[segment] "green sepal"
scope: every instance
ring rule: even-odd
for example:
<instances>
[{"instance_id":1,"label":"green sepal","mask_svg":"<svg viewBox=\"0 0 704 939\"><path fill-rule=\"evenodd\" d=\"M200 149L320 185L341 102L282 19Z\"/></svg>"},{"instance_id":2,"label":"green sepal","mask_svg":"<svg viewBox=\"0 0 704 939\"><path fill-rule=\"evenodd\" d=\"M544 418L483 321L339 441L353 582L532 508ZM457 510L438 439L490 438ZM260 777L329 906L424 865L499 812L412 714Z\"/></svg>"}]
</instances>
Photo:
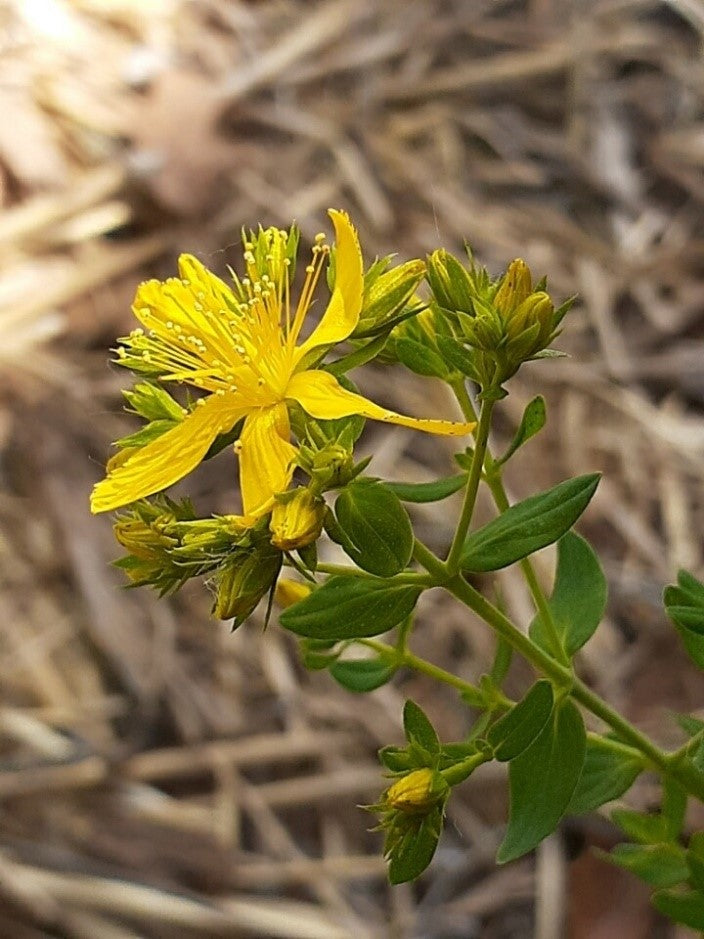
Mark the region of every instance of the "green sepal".
<instances>
[{"instance_id":1,"label":"green sepal","mask_svg":"<svg viewBox=\"0 0 704 939\"><path fill-rule=\"evenodd\" d=\"M423 816L407 816L404 820L405 830L392 849L387 852L389 859L388 877L391 884L396 885L414 880L419 877L429 865L435 853L442 829L443 809L440 805Z\"/></svg>"},{"instance_id":2,"label":"green sepal","mask_svg":"<svg viewBox=\"0 0 704 939\"><path fill-rule=\"evenodd\" d=\"M684 852L681 848L671 844L642 845L632 844L619 844L609 853L599 854L606 860L615 865L627 870L646 883L657 888L672 887L688 879L689 871Z\"/></svg>"},{"instance_id":3,"label":"green sepal","mask_svg":"<svg viewBox=\"0 0 704 939\"><path fill-rule=\"evenodd\" d=\"M342 538L339 542L345 551L360 568L380 577L391 577L403 571L411 560L414 540L413 531L409 517L399 498L383 483L370 479L357 479L343 490L336 501L334 509Z\"/></svg>"},{"instance_id":4,"label":"green sepal","mask_svg":"<svg viewBox=\"0 0 704 939\"><path fill-rule=\"evenodd\" d=\"M401 337L396 340L394 347L399 360L408 369L418 375L429 377L435 377L446 380L451 374L442 357L427 345L406 337Z\"/></svg>"},{"instance_id":5,"label":"green sepal","mask_svg":"<svg viewBox=\"0 0 704 939\"><path fill-rule=\"evenodd\" d=\"M568 806L583 768L586 742L586 734L581 714L570 700L566 699L557 707L539 735L528 748L509 764L510 798L510 810L508 828L497 855L497 862L504 863L513 860L527 853L556 829Z\"/></svg>"},{"instance_id":6,"label":"green sepal","mask_svg":"<svg viewBox=\"0 0 704 939\"><path fill-rule=\"evenodd\" d=\"M124 390L122 393L129 405L129 410L150 422L165 420L175 424L183 420L184 416L183 408L169 393L158 384L151 382L139 382L130 390Z\"/></svg>"},{"instance_id":7,"label":"green sepal","mask_svg":"<svg viewBox=\"0 0 704 939\"><path fill-rule=\"evenodd\" d=\"M505 567L556 541L569 530L585 509L596 490L601 474L595 473L570 479L546 491L531 497L509 508L501 515L470 535L465 542L460 561L463 570L474 572L488 572Z\"/></svg>"},{"instance_id":8,"label":"green sepal","mask_svg":"<svg viewBox=\"0 0 704 939\"><path fill-rule=\"evenodd\" d=\"M422 768L425 764L421 761L416 753L412 753L408 747L400 747L388 745L378 751L378 756L382 765L392 773L399 774L404 774L418 768Z\"/></svg>"},{"instance_id":9,"label":"green sepal","mask_svg":"<svg viewBox=\"0 0 704 939\"><path fill-rule=\"evenodd\" d=\"M494 750L494 757L501 762L512 761L528 748L541 732L549 719L553 709L553 692L551 683L546 680L539 680L514 707L493 724L486 735L487 740Z\"/></svg>"},{"instance_id":10,"label":"green sepal","mask_svg":"<svg viewBox=\"0 0 704 939\"><path fill-rule=\"evenodd\" d=\"M546 410L545 399L539 394L527 404L524 410L521 421L512 441L508 448L501 458L496 461L499 466L506 463L515 452L542 429L546 421Z\"/></svg>"},{"instance_id":11,"label":"green sepal","mask_svg":"<svg viewBox=\"0 0 704 939\"><path fill-rule=\"evenodd\" d=\"M454 370L476 382L480 381L481 376L476 366L474 352L452 336L444 335L438 335L435 340L440 353L445 363Z\"/></svg>"},{"instance_id":12,"label":"green sepal","mask_svg":"<svg viewBox=\"0 0 704 939\"><path fill-rule=\"evenodd\" d=\"M554 588L548 603L556 627L566 653L571 657L584 645L597 629L605 611L607 599L607 582L598 558L586 540L569 530L557 542L557 564ZM531 624L529 632L534 642L549 651L550 647L542 620L538 614Z\"/></svg>"},{"instance_id":13,"label":"green sepal","mask_svg":"<svg viewBox=\"0 0 704 939\"><path fill-rule=\"evenodd\" d=\"M153 420L135 432L120 438L113 443L122 449L131 448L141 448L152 442L164 434L176 427L178 422L170 419L168 420Z\"/></svg>"},{"instance_id":14,"label":"green sepal","mask_svg":"<svg viewBox=\"0 0 704 939\"><path fill-rule=\"evenodd\" d=\"M698 890L678 889L680 890L662 890L655 893L652 898L653 904L657 910L675 922L685 925L695 930L704 931L704 891Z\"/></svg>"},{"instance_id":15,"label":"green sepal","mask_svg":"<svg viewBox=\"0 0 704 939\"><path fill-rule=\"evenodd\" d=\"M339 660L330 665L329 670L333 678L342 686L351 692L362 693L369 692L382 686L390 680L397 670L397 666L390 664L386 658L377 657L377 658L353 660Z\"/></svg>"},{"instance_id":16,"label":"green sepal","mask_svg":"<svg viewBox=\"0 0 704 939\"><path fill-rule=\"evenodd\" d=\"M299 648L302 662L305 668L312 671L323 670L329 668L331 664L335 662L344 649L334 641L307 639L301 640Z\"/></svg>"},{"instance_id":17,"label":"green sepal","mask_svg":"<svg viewBox=\"0 0 704 939\"><path fill-rule=\"evenodd\" d=\"M668 840L668 825L665 819L660 815L651 815L626 809L615 809L611 814L612 821L630 838L641 844L658 844Z\"/></svg>"},{"instance_id":18,"label":"green sepal","mask_svg":"<svg viewBox=\"0 0 704 939\"><path fill-rule=\"evenodd\" d=\"M664 603L666 611L678 632L687 653L691 659L699 668L704 669L704 584L684 570L679 570L677 585L669 585L664 590Z\"/></svg>"},{"instance_id":19,"label":"green sepal","mask_svg":"<svg viewBox=\"0 0 704 939\"><path fill-rule=\"evenodd\" d=\"M584 765L578 782L565 814L577 815L592 812L601 806L618 798L627 791L644 768L642 760L637 753L630 754L622 752L614 748L609 739L590 735L587 740Z\"/></svg>"},{"instance_id":20,"label":"green sepal","mask_svg":"<svg viewBox=\"0 0 704 939\"><path fill-rule=\"evenodd\" d=\"M409 616L415 606L422 589L416 585L389 583L369 577L338 575L330 578L310 595L283 612L280 617L280 622L283 627L299 635L317 639L342 640L375 636L392 629Z\"/></svg>"},{"instance_id":21,"label":"green sepal","mask_svg":"<svg viewBox=\"0 0 704 939\"><path fill-rule=\"evenodd\" d=\"M462 473L425 483L385 482L385 486L402 501L412 503L427 503L444 500L461 489L466 483L468 474Z\"/></svg>"}]
</instances>

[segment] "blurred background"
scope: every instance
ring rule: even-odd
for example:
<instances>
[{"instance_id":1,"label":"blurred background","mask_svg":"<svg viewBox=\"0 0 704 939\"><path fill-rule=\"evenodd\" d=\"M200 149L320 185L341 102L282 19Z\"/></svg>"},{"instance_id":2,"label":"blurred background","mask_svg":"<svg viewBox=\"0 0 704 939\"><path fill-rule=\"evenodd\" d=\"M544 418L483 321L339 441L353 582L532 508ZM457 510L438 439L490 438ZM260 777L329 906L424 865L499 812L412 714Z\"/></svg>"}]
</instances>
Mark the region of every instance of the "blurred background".
<instances>
[{"instance_id":1,"label":"blurred background","mask_svg":"<svg viewBox=\"0 0 704 939\"><path fill-rule=\"evenodd\" d=\"M704 416L704 65L702 0L319 0L5 0L0 3L0 877L0 939L183 939L224 936L282 939L561 939L684 939L649 909L646 889L600 860L591 847L610 848L616 835L605 816L571 820L533 856L498 870L492 861L505 815L504 775L487 766L456 792L434 866L417 885L389 889L372 819L356 806L374 801L382 787L375 749L401 739L400 715L406 696L423 705L447 739L465 733L468 723L453 694L410 674L362 699L336 687L329 675L302 671L292 639L254 619L235 634L209 618L210 597L197 583L167 602L146 591L124 592L108 518L88 515L87 499L115 440L134 426L121 411L120 388L129 378L109 363L109 347L131 328L130 302L140 279L172 275L179 251L194 252L216 271L239 262L241 225L300 223L305 240L325 227L327 207L345 207L358 225L367 260L395 250L402 259L468 243L494 274L522 255L558 296L580 295L558 344L571 358L526 366L501 407L495 445L509 439L528 400L540 391L547 397L549 426L517 456L507 480L514 499L584 471L602 470L606 476L579 529L595 544L607 570L611 594L608 619L581 656L581 671L597 690L666 746L679 743L672 712L702 708L702 685L660 610L661 587L684 565L702 576ZM415 649L472 681L483 673L492 651L491 636L447 599L424 596ZM451 471L452 442L370 424L360 445L377 475L420 482ZM459 416L443 387L397 368L392 374L368 369L361 380L365 394L410 414ZM225 453L192 476L187 487L202 511L233 511L235 460ZM457 501L417 510L421 535L438 549L447 544ZM501 577L506 606L525 624L532 607L512 572ZM647 808L659 795L647 779L633 791L633 804ZM554 559L545 551L536 561L548 584ZM510 677L517 694L530 675L518 666Z\"/></svg>"}]
</instances>

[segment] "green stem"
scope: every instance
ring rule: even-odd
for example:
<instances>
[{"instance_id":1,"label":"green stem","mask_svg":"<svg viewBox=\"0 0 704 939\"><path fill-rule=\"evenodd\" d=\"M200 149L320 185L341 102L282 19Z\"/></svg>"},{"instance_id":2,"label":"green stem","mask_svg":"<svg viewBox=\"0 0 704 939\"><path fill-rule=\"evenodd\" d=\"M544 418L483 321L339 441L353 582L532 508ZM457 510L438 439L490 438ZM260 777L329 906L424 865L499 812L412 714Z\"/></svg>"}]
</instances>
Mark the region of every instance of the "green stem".
<instances>
[{"instance_id":1,"label":"green stem","mask_svg":"<svg viewBox=\"0 0 704 939\"><path fill-rule=\"evenodd\" d=\"M371 639L358 639L358 643L364 645L395 664L408 667L429 677L443 684L453 687L465 696L479 702L485 698L480 689L474 685L412 653L407 649L402 650L390 645Z\"/></svg>"},{"instance_id":2,"label":"green stem","mask_svg":"<svg viewBox=\"0 0 704 939\"><path fill-rule=\"evenodd\" d=\"M540 618L544 625L546 637L555 658L564 665L569 666L570 660L563 646L553 615L540 584L530 559L525 558L520 561L520 566ZM509 509L509 502L501 474L502 470L487 446L484 461L486 468L485 478L500 514ZM464 416L467 421L476 420L476 412L468 393L464 381L452 382L452 387Z\"/></svg>"},{"instance_id":3,"label":"green stem","mask_svg":"<svg viewBox=\"0 0 704 939\"><path fill-rule=\"evenodd\" d=\"M462 761L451 766L440 772L446 782L452 787L456 786L466 779L475 771L477 767L492 759L491 754L479 752L474 754Z\"/></svg>"},{"instance_id":4,"label":"green stem","mask_svg":"<svg viewBox=\"0 0 704 939\"><path fill-rule=\"evenodd\" d=\"M646 758L652 769L677 781L688 792L701 800L704 800L704 775L678 753L669 754L662 750L574 675L571 670L546 653L515 627L511 621L460 576L442 585L454 596L479 615L501 636L528 661L551 680L557 687L561 687L583 706L614 730L622 742L636 749Z\"/></svg>"},{"instance_id":5,"label":"green stem","mask_svg":"<svg viewBox=\"0 0 704 939\"><path fill-rule=\"evenodd\" d=\"M379 580L375 575L350 565L343 565L327 563L319 563L316 568L316 571L324 574L347 576ZM384 578L384 583L405 583L416 584L420 586L427 587L433 585L427 574L410 571L405 571L392 577Z\"/></svg>"},{"instance_id":6,"label":"green stem","mask_svg":"<svg viewBox=\"0 0 704 939\"><path fill-rule=\"evenodd\" d=\"M459 563L462 550L472 517L484 465L493 408L495 401L490 398L483 400L479 418L479 422L475 432L475 449L467 482L462 510L452 543L445 564L448 575L453 576L459 569Z\"/></svg>"}]
</instances>

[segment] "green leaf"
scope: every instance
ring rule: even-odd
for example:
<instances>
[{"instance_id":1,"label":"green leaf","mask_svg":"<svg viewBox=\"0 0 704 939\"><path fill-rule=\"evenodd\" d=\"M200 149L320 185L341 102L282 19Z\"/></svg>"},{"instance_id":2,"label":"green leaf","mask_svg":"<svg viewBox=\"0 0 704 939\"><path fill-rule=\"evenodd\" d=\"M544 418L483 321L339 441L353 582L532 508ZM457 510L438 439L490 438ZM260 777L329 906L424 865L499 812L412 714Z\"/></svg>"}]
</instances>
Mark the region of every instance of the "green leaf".
<instances>
[{"instance_id":1,"label":"green leaf","mask_svg":"<svg viewBox=\"0 0 704 939\"><path fill-rule=\"evenodd\" d=\"M338 640L375 636L385 632L402 622L412 611L422 590L416 585L388 583L367 577L349 576L334 576L302 601L290 607L281 614L280 622L283 627L299 635L317 639Z\"/></svg>"},{"instance_id":2,"label":"green leaf","mask_svg":"<svg viewBox=\"0 0 704 939\"><path fill-rule=\"evenodd\" d=\"M585 755L586 735L582 718L575 705L569 700L565 700L556 708L540 734L509 766L510 796L510 810L508 826L504 840L497 853L497 861L504 864L525 854L556 829L568 806L582 770Z\"/></svg>"},{"instance_id":3,"label":"green leaf","mask_svg":"<svg viewBox=\"0 0 704 939\"><path fill-rule=\"evenodd\" d=\"M610 853L601 855L608 861L631 872L640 879L654 887L661 888L674 886L688 880L689 872L683 849L670 844L646 845L622 844L616 846Z\"/></svg>"},{"instance_id":4,"label":"green leaf","mask_svg":"<svg viewBox=\"0 0 704 939\"><path fill-rule=\"evenodd\" d=\"M545 399L539 394L526 405L520 424L510 445L502 457L496 462L500 465L506 463L513 454L524 444L541 430L546 421L546 410Z\"/></svg>"},{"instance_id":5,"label":"green leaf","mask_svg":"<svg viewBox=\"0 0 704 939\"><path fill-rule=\"evenodd\" d=\"M566 652L571 657L588 641L600 623L606 607L607 595L607 583L598 558L588 543L576 533L567 531L560 539L557 546L557 566L553 593L548 603ZM548 647L543 622L538 615L530 626L530 637L544 648Z\"/></svg>"},{"instance_id":6,"label":"green leaf","mask_svg":"<svg viewBox=\"0 0 704 939\"><path fill-rule=\"evenodd\" d=\"M690 843L690 848L687 853L687 861L690 873L690 878L693 886L700 890L704 891L704 858L693 850Z\"/></svg>"},{"instance_id":7,"label":"green leaf","mask_svg":"<svg viewBox=\"0 0 704 939\"><path fill-rule=\"evenodd\" d=\"M464 570L475 572L493 571L507 566L556 541L570 528L583 512L593 495L600 479L600 474L588 474L564 482L544 492L529 498L509 508L501 515L470 535L466 541L462 552L461 563Z\"/></svg>"},{"instance_id":8,"label":"green leaf","mask_svg":"<svg viewBox=\"0 0 704 939\"><path fill-rule=\"evenodd\" d=\"M667 840L668 827L666 822L661 815L652 815L624 809L616 809L611 814L612 819L616 825L622 829L629 838L643 844L657 844Z\"/></svg>"},{"instance_id":9,"label":"green leaf","mask_svg":"<svg viewBox=\"0 0 704 939\"><path fill-rule=\"evenodd\" d=\"M666 587L664 594L664 602L666 611L678 632L689 656L698 667L704 669L704 584L683 569L678 572L678 584Z\"/></svg>"},{"instance_id":10,"label":"green leaf","mask_svg":"<svg viewBox=\"0 0 704 939\"><path fill-rule=\"evenodd\" d=\"M643 769L642 761L635 754L631 756L614 748L609 739L590 736L587 741L584 766L579 781L568 806L567 813L575 815L589 813L606 803L615 800L628 790Z\"/></svg>"},{"instance_id":11,"label":"green leaf","mask_svg":"<svg viewBox=\"0 0 704 939\"><path fill-rule=\"evenodd\" d=\"M380 687L389 681L393 676L396 670L396 666L390 665L386 659L376 658L375 659L335 661L329 668L330 673L337 682L348 690L359 693L368 692Z\"/></svg>"},{"instance_id":12,"label":"green leaf","mask_svg":"<svg viewBox=\"0 0 704 939\"><path fill-rule=\"evenodd\" d=\"M552 686L549 681L541 680L534 684L521 701L491 726L486 736L488 741L494 749L494 757L500 761L509 761L514 759L530 745L540 733L549 719L553 708L553 695Z\"/></svg>"},{"instance_id":13,"label":"green leaf","mask_svg":"<svg viewBox=\"0 0 704 939\"><path fill-rule=\"evenodd\" d=\"M340 655L343 647L339 646L333 641L310 639L302 639L300 645L300 653L304 667L310 670L320 670L327 669Z\"/></svg>"},{"instance_id":14,"label":"green leaf","mask_svg":"<svg viewBox=\"0 0 704 939\"><path fill-rule=\"evenodd\" d=\"M408 743L419 747L424 750L433 758L440 753L440 743L437 735L430 721L419 706L409 699L404 705L403 718L404 730Z\"/></svg>"},{"instance_id":15,"label":"green leaf","mask_svg":"<svg viewBox=\"0 0 704 939\"><path fill-rule=\"evenodd\" d=\"M391 853L388 873L390 884L396 885L414 880L428 867L434 855L442 829L442 809L437 807L424 816L406 819L407 829L403 837Z\"/></svg>"},{"instance_id":16,"label":"green leaf","mask_svg":"<svg viewBox=\"0 0 704 939\"><path fill-rule=\"evenodd\" d=\"M695 930L704 931L704 892L687 890L663 890L654 894L652 898L653 905L662 913L674 921L685 925Z\"/></svg>"},{"instance_id":17,"label":"green leaf","mask_svg":"<svg viewBox=\"0 0 704 939\"><path fill-rule=\"evenodd\" d=\"M676 782L666 777L663 784L662 816L666 826L666 836L668 841L677 841L681 833L685 817L688 797L686 791Z\"/></svg>"},{"instance_id":18,"label":"green leaf","mask_svg":"<svg viewBox=\"0 0 704 939\"><path fill-rule=\"evenodd\" d=\"M395 351L401 363L414 373L424 376L446 379L450 373L443 359L433 349L426 345L409 338L403 337L397 340L395 344Z\"/></svg>"},{"instance_id":19,"label":"green leaf","mask_svg":"<svg viewBox=\"0 0 704 939\"><path fill-rule=\"evenodd\" d=\"M385 482L386 487L402 501L412 503L428 503L442 500L457 492L466 484L467 474L463 473L425 483Z\"/></svg>"},{"instance_id":20,"label":"green leaf","mask_svg":"<svg viewBox=\"0 0 704 939\"><path fill-rule=\"evenodd\" d=\"M409 517L399 498L381 482L369 479L358 479L351 483L342 491L335 504L335 514L343 535L342 546L345 551L360 568L381 577L391 577L404 570L412 556L414 536Z\"/></svg>"}]
</instances>

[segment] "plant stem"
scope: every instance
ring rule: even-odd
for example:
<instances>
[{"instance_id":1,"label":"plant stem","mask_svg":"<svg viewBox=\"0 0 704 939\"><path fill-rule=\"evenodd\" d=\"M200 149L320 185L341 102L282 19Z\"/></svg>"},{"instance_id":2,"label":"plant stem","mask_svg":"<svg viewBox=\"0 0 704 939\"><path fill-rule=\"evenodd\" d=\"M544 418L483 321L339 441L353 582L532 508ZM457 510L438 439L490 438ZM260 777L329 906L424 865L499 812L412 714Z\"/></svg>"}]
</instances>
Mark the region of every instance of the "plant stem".
<instances>
[{"instance_id":1,"label":"plant stem","mask_svg":"<svg viewBox=\"0 0 704 939\"><path fill-rule=\"evenodd\" d=\"M570 666L570 660L562 644L554 618L530 559L525 558L520 561L520 566L532 597L537 611L544 626L547 639L554 657L565 666ZM485 479L500 513L505 512L509 507L509 502L501 474L501 466L496 462L487 445L483 461L486 467ZM464 381L452 382L452 387L464 416L467 421L476 420L476 413Z\"/></svg>"},{"instance_id":2,"label":"plant stem","mask_svg":"<svg viewBox=\"0 0 704 939\"><path fill-rule=\"evenodd\" d=\"M516 649L524 658L588 710L613 729L623 742L636 749L646 758L652 769L677 781L685 790L699 799L704 801L704 776L690 763L683 759L680 753L669 754L662 750L582 682L574 676L570 669L558 662L536 645L525 635L502 613L461 577L457 577L441 585L460 601L480 615L493 629Z\"/></svg>"},{"instance_id":3,"label":"plant stem","mask_svg":"<svg viewBox=\"0 0 704 939\"><path fill-rule=\"evenodd\" d=\"M484 694L474 685L412 653L407 649L401 650L393 646L371 639L358 639L357 642L373 650L395 664L402 665L424 674L437 681L455 688L461 693L477 702L484 700Z\"/></svg>"},{"instance_id":4,"label":"plant stem","mask_svg":"<svg viewBox=\"0 0 704 939\"><path fill-rule=\"evenodd\" d=\"M448 575L453 576L459 569L459 562L462 550L472 517L484 465L484 458L487 450L488 438L491 425L491 418L495 401L488 397L482 402L478 425L475 431L475 449L465 491L464 501L459 521L455 533L445 564Z\"/></svg>"},{"instance_id":5,"label":"plant stem","mask_svg":"<svg viewBox=\"0 0 704 939\"><path fill-rule=\"evenodd\" d=\"M319 563L316 568L316 571L324 574L347 576L379 580L377 576L353 566L327 563ZM433 585L426 574L410 571L404 571L391 577L384 578L384 583L404 583L415 584L426 587Z\"/></svg>"}]
</instances>

